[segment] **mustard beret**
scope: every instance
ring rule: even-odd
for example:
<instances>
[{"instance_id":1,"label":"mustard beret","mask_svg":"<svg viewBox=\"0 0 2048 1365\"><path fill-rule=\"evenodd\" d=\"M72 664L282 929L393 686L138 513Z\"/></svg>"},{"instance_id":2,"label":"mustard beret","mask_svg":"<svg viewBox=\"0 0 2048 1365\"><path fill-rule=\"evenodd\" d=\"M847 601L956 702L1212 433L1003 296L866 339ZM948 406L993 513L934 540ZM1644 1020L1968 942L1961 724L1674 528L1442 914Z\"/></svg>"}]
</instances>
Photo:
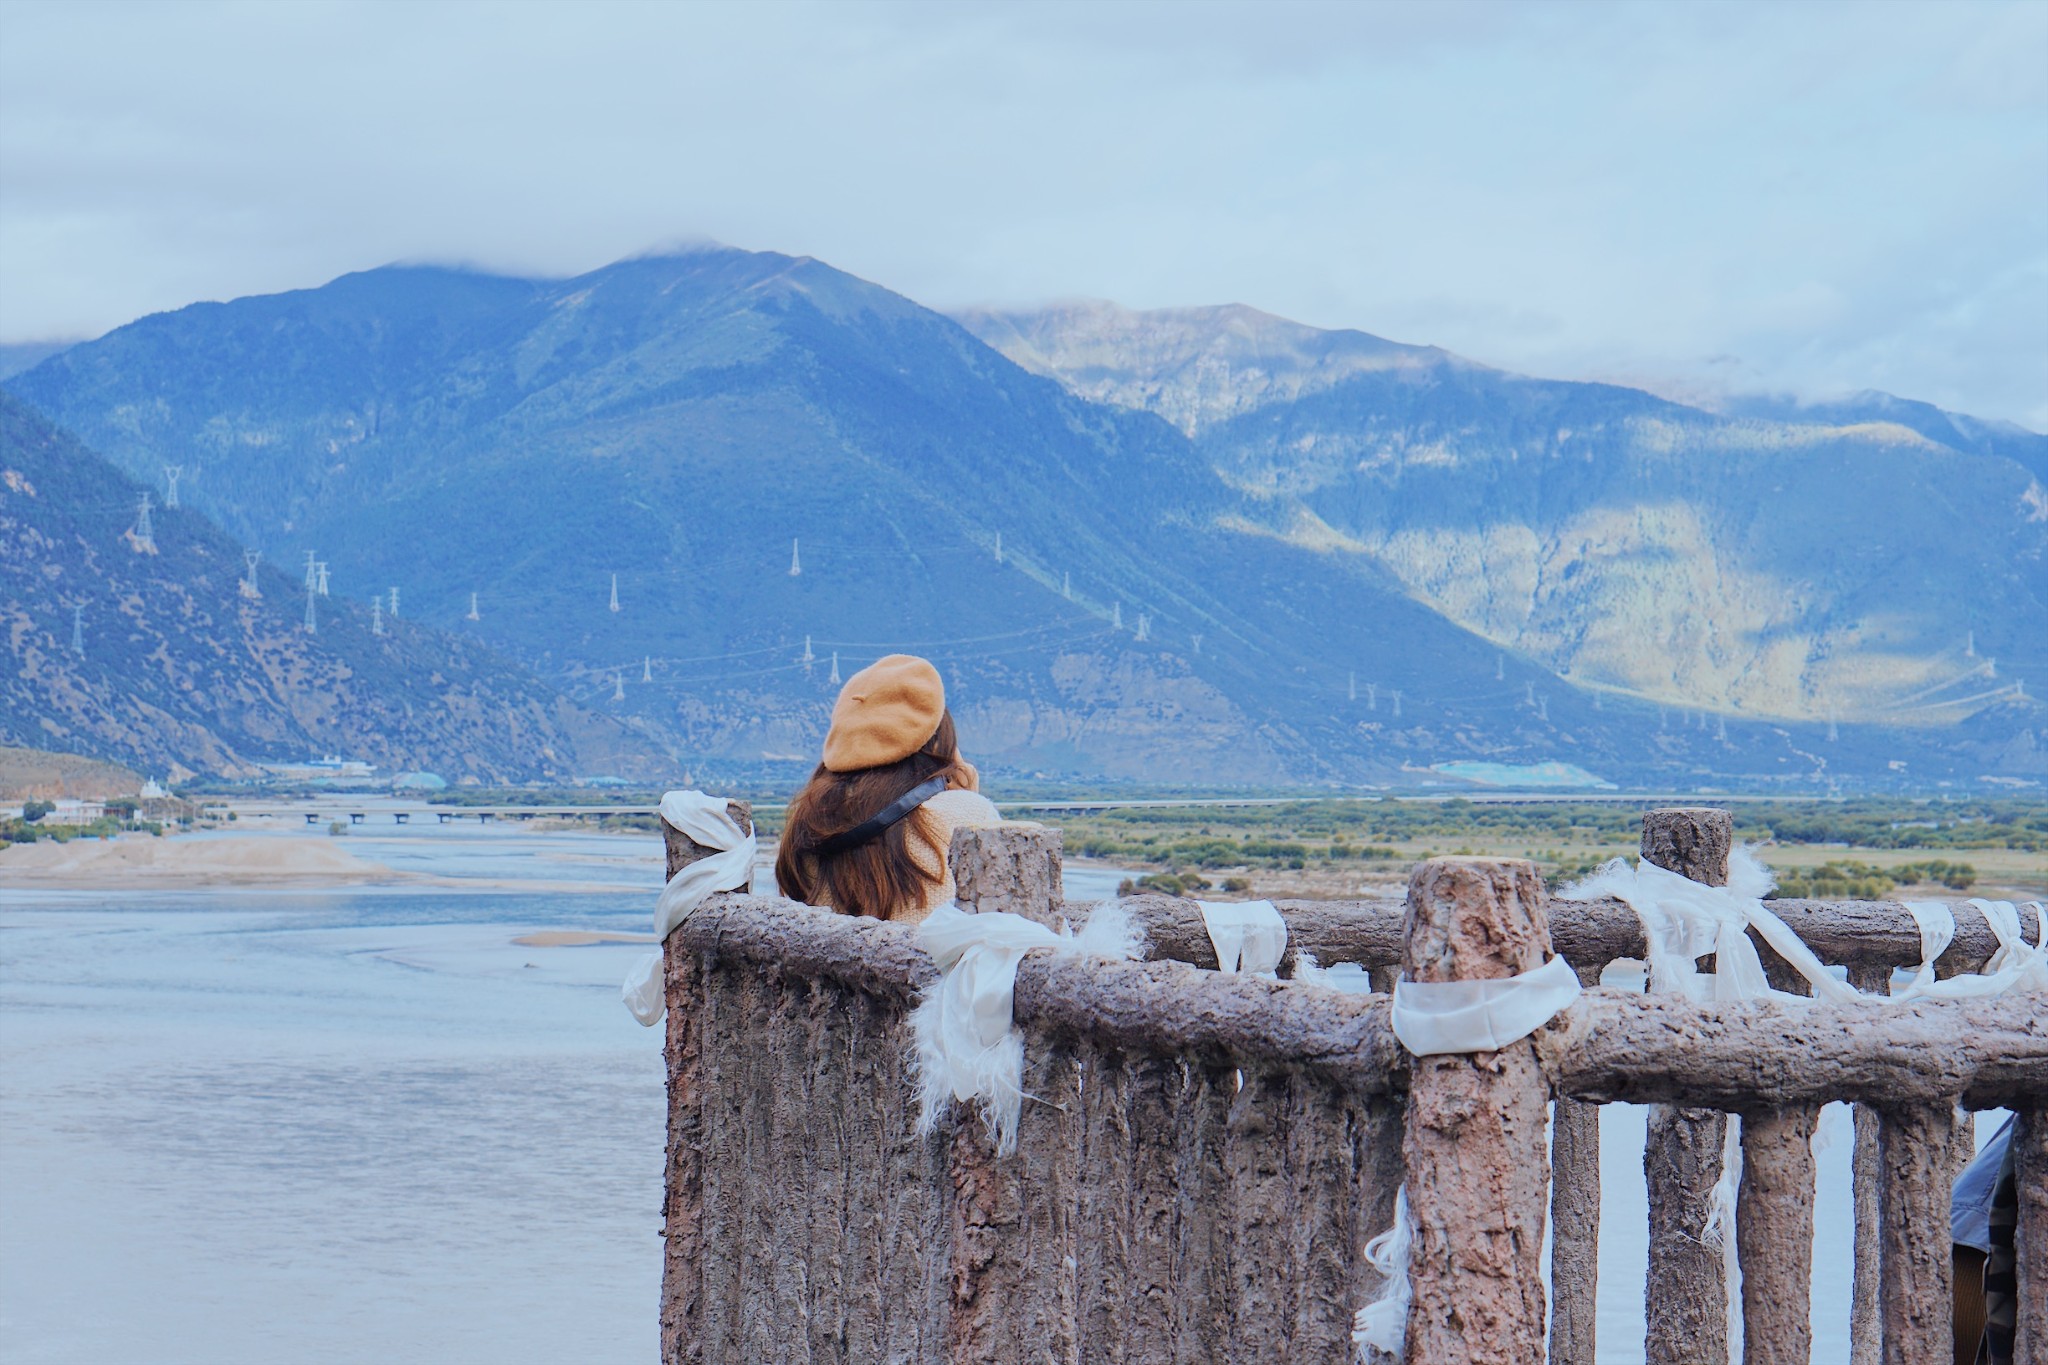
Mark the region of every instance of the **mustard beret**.
<instances>
[{"instance_id":1,"label":"mustard beret","mask_svg":"<svg viewBox=\"0 0 2048 1365\"><path fill-rule=\"evenodd\" d=\"M920 657L897 654L882 659L848 678L835 704L823 749L823 765L832 772L848 772L895 763L919 751L936 733L945 712L944 686L936 667Z\"/></svg>"}]
</instances>

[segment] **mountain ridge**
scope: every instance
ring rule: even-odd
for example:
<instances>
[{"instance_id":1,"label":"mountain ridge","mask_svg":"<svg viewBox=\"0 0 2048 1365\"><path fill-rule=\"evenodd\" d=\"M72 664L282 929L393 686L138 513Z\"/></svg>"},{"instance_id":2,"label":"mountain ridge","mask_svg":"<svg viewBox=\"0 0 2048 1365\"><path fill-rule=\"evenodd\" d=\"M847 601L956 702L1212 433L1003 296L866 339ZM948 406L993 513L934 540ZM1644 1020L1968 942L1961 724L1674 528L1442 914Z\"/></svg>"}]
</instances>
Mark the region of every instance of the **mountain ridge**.
<instances>
[{"instance_id":1,"label":"mountain ridge","mask_svg":"<svg viewBox=\"0 0 2048 1365\"><path fill-rule=\"evenodd\" d=\"M1734 770L1768 781L1810 772L1826 723L1728 714L1725 726L1677 728L1629 680L1563 676L1540 655L1457 621L1405 578L1401 545L1352 516L1310 458L1279 465L1208 444L1313 410L1365 379L1420 403L1451 381L1494 393L1500 372L1367 337L1342 341L1323 384L1207 422L1192 440L1161 414L1094 401L1005 358L956 321L811 259L722 249L630 259L566 281L522 281L416 268L348 277L319 289L156 315L53 358L9 385L144 477L183 461L190 499L278 559L314 549L334 563L336 591L358 598L402 584L411 615L520 658L587 706L648 726L683 756L812 753L830 701L833 653L849 669L894 647L927 649L940 663L977 752L1024 772L1388 783L1433 763L1570 761L1624 780L1691 781ZM1635 391L1519 381L1538 407L1440 433L1447 494L1518 464L1515 442L1555 425L1542 406L1684 412ZM1884 772L1880 751L1960 773L2026 730L2024 717L1953 752L1916 736L1843 727L1839 763Z\"/></svg>"},{"instance_id":2,"label":"mountain ridge","mask_svg":"<svg viewBox=\"0 0 2048 1365\"><path fill-rule=\"evenodd\" d=\"M1295 499L1338 542L1385 565L1413 594L1484 637L1529 653L1567 678L1675 703L1809 720L1845 716L1922 723L1897 698L1964 677L1928 633L1951 623L1951 604L1966 605L1958 647L1974 629L1993 653L2034 672L2048 663L2047 493L2033 469L2048 465L2048 438L1881 395L1784 417L1768 402L1720 415L1623 387L1527 378L1409 346L1397 366L1323 366L1326 351L1384 343L1360 333L1326 333L1235 306L1139 312L1098 304L1031 314L963 314L990 342L1089 396L1178 418L1197 446L1237 487ZM1910 555L1934 572L1908 591L1909 617L1886 567L1829 565L1818 575L1788 562L1787 545L1834 548L1929 520L1962 554ZM1204 419L1187 420L1192 375L1206 386ZM1726 625L1718 641L1698 625Z\"/></svg>"},{"instance_id":3,"label":"mountain ridge","mask_svg":"<svg viewBox=\"0 0 2048 1365\"><path fill-rule=\"evenodd\" d=\"M237 545L187 508L154 507L146 536L138 513L143 489L6 393L0 394L0 577L8 586L4 620L12 667L0 685L0 740L22 746L58 746L180 779L194 772L247 777L262 765L336 750L391 770L434 770L453 780L502 781L565 776L606 765L659 771L659 749L611 721L583 714L554 691L486 652L391 616L375 635L359 609L316 595L316 632L304 631L304 587L268 564L249 570Z\"/></svg>"}]
</instances>

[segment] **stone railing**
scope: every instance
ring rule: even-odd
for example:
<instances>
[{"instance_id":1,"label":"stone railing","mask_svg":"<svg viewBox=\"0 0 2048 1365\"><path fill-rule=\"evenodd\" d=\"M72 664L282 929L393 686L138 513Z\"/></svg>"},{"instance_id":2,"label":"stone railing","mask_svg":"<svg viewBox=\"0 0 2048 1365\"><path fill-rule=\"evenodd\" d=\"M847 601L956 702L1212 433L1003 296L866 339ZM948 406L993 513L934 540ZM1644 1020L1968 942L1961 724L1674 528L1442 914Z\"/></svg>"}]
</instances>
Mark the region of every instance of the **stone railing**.
<instances>
[{"instance_id":1,"label":"stone railing","mask_svg":"<svg viewBox=\"0 0 2048 1365\"><path fill-rule=\"evenodd\" d=\"M1914 1363L1947 1358L1951 1296L1947 1192L1966 1150L1956 1106L2017 1108L2021 1177L2022 1352L2048 1350L2048 1004L2039 996L1904 1003L1692 1002L1595 985L1608 963L1644 953L1637 916L1620 902L1551 902L1530 863L1459 858L1421 864L1403 902L1281 902L1293 952L1366 966L1377 983L1507 977L1561 953L1591 988L1550 1026L1497 1053L1412 1058L1392 1036L1388 997L1219 973L1197 906L1165 897L1130 897L1151 960L1131 962L1034 952L1022 961L1013 1002L1028 1061L1016 1152L1000 1156L967 1112L918 1137L908 1012L937 973L905 928L738 893L713 896L667 942L669 1121L661 1338L664 1362L1355 1360L1351 1315L1385 1287L1363 1251L1390 1223L1404 1182L1414 1228L1406 1360L1531 1362L1544 1358L1546 1290L1538 1266L1547 1221L1554 1225L1549 1359L1591 1362L1598 1216L1598 1104L1650 1102L1648 1358L1660 1364L1728 1359L1722 1254L1699 1241L1729 1113L1744 1115L1737 1235L1748 1362L1807 1359L1815 1114L1830 1099L1857 1103L1856 1359ZM1060 904L1057 831L1008 826L959 834L952 852L962 907L1054 921L1086 912ZM1919 928L1903 905L1777 901L1771 905L1820 955L1869 988L1920 959ZM1645 817L1644 856L1700 882L1726 881L1730 823L1724 811L1656 811ZM1996 946L1982 915L1962 904L1942 973L1979 970ZM704 851L669 832L670 873Z\"/></svg>"}]
</instances>

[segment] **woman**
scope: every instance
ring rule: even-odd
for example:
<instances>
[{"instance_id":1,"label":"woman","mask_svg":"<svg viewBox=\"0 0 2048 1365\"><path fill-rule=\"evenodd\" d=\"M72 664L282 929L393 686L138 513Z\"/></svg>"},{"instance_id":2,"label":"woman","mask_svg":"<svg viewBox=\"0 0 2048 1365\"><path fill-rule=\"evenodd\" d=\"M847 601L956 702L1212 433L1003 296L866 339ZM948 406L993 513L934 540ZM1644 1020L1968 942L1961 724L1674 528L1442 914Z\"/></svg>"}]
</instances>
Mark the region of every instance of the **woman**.
<instances>
[{"instance_id":1,"label":"woman","mask_svg":"<svg viewBox=\"0 0 2048 1365\"><path fill-rule=\"evenodd\" d=\"M928 660L893 654L850 677L835 704L820 766L790 804L776 862L776 878L785 895L845 913L915 924L955 895L947 854L955 829L1000 824L995 807L977 792L978 774L959 755L954 723L946 707L941 677Z\"/></svg>"}]
</instances>

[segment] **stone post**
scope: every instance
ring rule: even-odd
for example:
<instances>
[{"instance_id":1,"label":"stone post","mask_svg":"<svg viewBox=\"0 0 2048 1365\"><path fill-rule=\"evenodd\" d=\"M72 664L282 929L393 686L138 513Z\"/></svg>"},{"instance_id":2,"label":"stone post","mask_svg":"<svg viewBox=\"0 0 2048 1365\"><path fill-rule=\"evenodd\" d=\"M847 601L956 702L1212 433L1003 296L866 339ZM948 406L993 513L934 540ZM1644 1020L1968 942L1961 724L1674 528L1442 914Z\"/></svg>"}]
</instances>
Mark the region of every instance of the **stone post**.
<instances>
[{"instance_id":1,"label":"stone post","mask_svg":"<svg viewBox=\"0 0 2048 1365\"><path fill-rule=\"evenodd\" d=\"M1552 1185L1551 1210L1552 1263L1551 1268L1552 1308L1548 1358L1552 1365L1594 1365L1597 1352L1597 1264L1600 1218L1599 1105L1560 1095L1553 1102L1551 1141ZM1598 985L1598 970L1578 973L1583 986Z\"/></svg>"},{"instance_id":2,"label":"stone post","mask_svg":"<svg viewBox=\"0 0 2048 1365\"><path fill-rule=\"evenodd\" d=\"M2019 1202L2015 1239L2018 1309L2013 1360L2023 1362L2048 1361L2048 1104L2019 1108L2013 1139L2016 1184Z\"/></svg>"},{"instance_id":3,"label":"stone post","mask_svg":"<svg viewBox=\"0 0 2048 1365\"><path fill-rule=\"evenodd\" d=\"M1811 1143L1819 1111L1811 1106L1795 1106L1781 1110L1745 1113L1742 1120L1743 1165L1735 1232L1741 1267L1745 1365L1807 1365L1811 1357L1810 1305L1815 1185L1815 1165Z\"/></svg>"},{"instance_id":4,"label":"stone post","mask_svg":"<svg viewBox=\"0 0 2048 1365\"><path fill-rule=\"evenodd\" d=\"M1853 1104L1852 1191L1854 1230L1850 1340L1850 1365L1879 1365L1882 1337L1878 1298L1880 1249L1879 1204L1878 1114L1869 1105ZM1882 993L1888 984L1891 969L1850 967L1849 984L1866 993Z\"/></svg>"},{"instance_id":5,"label":"stone post","mask_svg":"<svg viewBox=\"0 0 2048 1365\"><path fill-rule=\"evenodd\" d=\"M1644 1160L1649 1202L1649 1227L1645 1354L1648 1365L1682 1365L1727 1359L1727 1289L1721 1251L1704 1243L1701 1233L1711 1210L1711 1194L1722 1173L1727 1117L1716 1110L1652 1104ZM1726 886L1734 825L1729 811L1697 808L1649 811L1644 815L1640 854L1646 861L1707 885Z\"/></svg>"},{"instance_id":6,"label":"stone post","mask_svg":"<svg viewBox=\"0 0 2048 1365\"><path fill-rule=\"evenodd\" d=\"M664 953L664 986L667 1005L665 1051L668 1093L668 1127L663 1217L664 1257L660 1320L660 1346L663 1365L692 1365L704 1359L701 1325L706 1310L702 1282L704 1171L704 1125L700 1065L703 1043L697 1003L700 967L694 954ZM664 823L667 875L714 853ZM730 801L726 809L743 831L753 831L750 802Z\"/></svg>"},{"instance_id":7,"label":"stone post","mask_svg":"<svg viewBox=\"0 0 2048 1365\"><path fill-rule=\"evenodd\" d=\"M1549 1171L1545 1150L1548 1090L1532 1040L1525 1039L1500 1052L1414 1059L1405 1135L1408 1202L1416 1228L1409 1262L1412 1291L1404 1359L1411 1365L1525 1365L1544 1356L1545 1295L1539 1269ZM1443 858L1422 863L1410 877L1404 931L1404 970L1409 981L1426 982L1505 978L1541 966L1551 949L1541 880L1533 864L1519 859Z\"/></svg>"},{"instance_id":8,"label":"stone post","mask_svg":"<svg viewBox=\"0 0 2048 1365\"><path fill-rule=\"evenodd\" d=\"M1953 1355L1953 1266L1949 1216L1952 1191L1948 1155L1956 1119L1953 1101L1877 1110L1880 1224L1878 1304L1882 1336L1880 1359L1887 1365L1921 1365Z\"/></svg>"},{"instance_id":9,"label":"stone post","mask_svg":"<svg viewBox=\"0 0 2048 1365\"><path fill-rule=\"evenodd\" d=\"M1027 822L1006 822L996 827L960 829L954 833L948 861L956 882L956 904L972 913L1008 912L1057 928L1061 913L1062 834L1058 829Z\"/></svg>"},{"instance_id":10,"label":"stone post","mask_svg":"<svg viewBox=\"0 0 2048 1365\"><path fill-rule=\"evenodd\" d=\"M952 1184L946 1359L962 1361L1023 1359L1030 1350L1049 1360L1069 1358L1074 1341L1072 1181L1064 1178L1073 1153L1042 1148L1042 1138L1059 1136L1034 1113L1025 1114L1016 1155L1001 1160L973 1107L956 1105L950 1128L947 1171ZM1006 822L1000 826L956 830L948 855L960 908L971 913L1012 913L1055 928L1060 918L1062 846L1059 830L1027 822ZM1071 1090L1074 1079L1038 1073L1034 1083Z\"/></svg>"}]
</instances>

